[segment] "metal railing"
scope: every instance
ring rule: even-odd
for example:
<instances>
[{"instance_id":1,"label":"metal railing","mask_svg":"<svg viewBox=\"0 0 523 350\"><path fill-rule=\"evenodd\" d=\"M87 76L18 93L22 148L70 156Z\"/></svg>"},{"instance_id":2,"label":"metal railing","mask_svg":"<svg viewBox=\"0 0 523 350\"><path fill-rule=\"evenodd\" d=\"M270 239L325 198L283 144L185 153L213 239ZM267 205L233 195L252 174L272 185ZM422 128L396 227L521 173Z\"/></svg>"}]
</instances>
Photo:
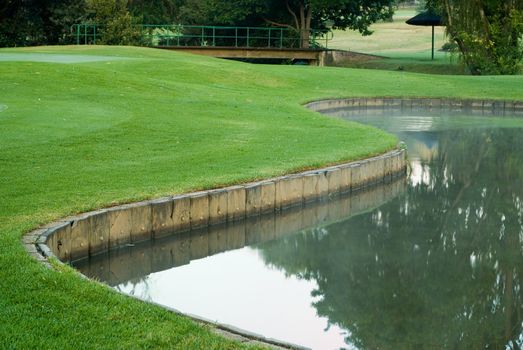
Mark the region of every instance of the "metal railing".
<instances>
[{"instance_id":1,"label":"metal railing","mask_svg":"<svg viewBox=\"0 0 523 350\"><path fill-rule=\"evenodd\" d=\"M71 26L71 34L74 36L76 45L80 45L97 44L97 30L98 26L93 24L75 24Z\"/></svg>"},{"instance_id":2,"label":"metal railing","mask_svg":"<svg viewBox=\"0 0 523 350\"><path fill-rule=\"evenodd\" d=\"M182 47L224 47L247 48L276 48L280 49L291 48L328 48L328 43L332 38L332 31L311 30L303 35L294 30L286 28L262 27L242 27L208 26L168 25L140 25L135 27L139 34L140 40L139 44L144 46L161 47L175 46ZM103 37L103 27L95 24L74 24L71 29L76 45L85 45L101 43Z\"/></svg>"}]
</instances>

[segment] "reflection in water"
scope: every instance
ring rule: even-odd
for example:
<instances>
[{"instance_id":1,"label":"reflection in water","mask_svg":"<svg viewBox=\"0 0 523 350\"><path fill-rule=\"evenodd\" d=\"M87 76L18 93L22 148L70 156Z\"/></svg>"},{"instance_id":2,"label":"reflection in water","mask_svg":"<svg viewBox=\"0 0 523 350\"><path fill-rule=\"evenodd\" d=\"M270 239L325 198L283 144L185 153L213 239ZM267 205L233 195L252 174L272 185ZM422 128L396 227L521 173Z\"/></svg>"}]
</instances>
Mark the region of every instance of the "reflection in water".
<instances>
[{"instance_id":1,"label":"reflection in water","mask_svg":"<svg viewBox=\"0 0 523 350\"><path fill-rule=\"evenodd\" d=\"M481 125L477 120L474 129L456 129L450 123L447 129L440 119L441 124L437 130L411 132L411 125L399 131L408 144L413 168L410 184L405 194L368 214L329 226L321 235L296 236L285 242L272 242L260 247L267 263L318 283L313 295L320 300L314 303L319 315L329 318L329 322L351 332L347 342L363 349L446 348L478 349L483 348L520 348L523 342L522 327L523 228L522 224L523 166L523 141L520 129L496 128L489 119ZM366 120L383 127L388 121L380 117Z\"/></svg>"},{"instance_id":2,"label":"reflection in water","mask_svg":"<svg viewBox=\"0 0 523 350\"><path fill-rule=\"evenodd\" d=\"M523 120L485 116L422 116L417 112L396 117L364 115L361 120L395 132L407 143L412 170L407 188L400 183L373 189L373 194L339 198L319 206L308 206L305 211L293 210L284 216L272 215L266 222L257 219L233 226L188 234L115 252L107 259L100 257L84 263L82 272L97 277L122 290L193 313L226 322L269 336L321 349L338 347L369 349L466 349L491 348L520 349L523 345L522 325L523 231ZM159 273L151 273L180 265L184 266ZM193 298L185 302L184 293Z\"/></svg>"},{"instance_id":3,"label":"reflection in water","mask_svg":"<svg viewBox=\"0 0 523 350\"><path fill-rule=\"evenodd\" d=\"M346 219L382 205L405 190L405 179L400 178L383 185L356 192L351 195L345 194L318 202L294 207L279 213L272 213L250 218L233 224L213 226L190 232L179 233L173 236L129 246L74 263L76 268L86 275L98 279L127 293L145 297L148 288L143 284L148 280L144 277L155 272L185 265L197 260L225 252L273 240L277 240L313 228Z\"/></svg>"},{"instance_id":4,"label":"reflection in water","mask_svg":"<svg viewBox=\"0 0 523 350\"><path fill-rule=\"evenodd\" d=\"M280 270L267 268L256 249L248 247L276 240L285 241L295 235L308 235L309 231L321 232L321 227L345 220L349 217L365 213L387 202L405 190L405 178L400 178L382 186L374 187L348 195L343 195L300 207L295 207L280 213L251 218L233 225L226 225L175 235L169 238L144 243L118 250L75 263L76 267L85 275L99 279L123 292L205 318L236 326L273 338L307 345L316 348L338 348L344 346L346 331L336 326L330 326L326 318L318 316L311 304L311 291L319 287L315 281L301 278Z\"/></svg>"}]
</instances>

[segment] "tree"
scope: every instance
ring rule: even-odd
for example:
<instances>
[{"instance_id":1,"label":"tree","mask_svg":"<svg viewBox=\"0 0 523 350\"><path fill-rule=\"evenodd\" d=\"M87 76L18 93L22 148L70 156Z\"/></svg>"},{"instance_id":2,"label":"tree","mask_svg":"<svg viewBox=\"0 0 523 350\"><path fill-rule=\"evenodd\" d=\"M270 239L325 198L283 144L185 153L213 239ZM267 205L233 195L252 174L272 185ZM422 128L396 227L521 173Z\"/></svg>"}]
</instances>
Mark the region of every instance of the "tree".
<instances>
[{"instance_id":1,"label":"tree","mask_svg":"<svg viewBox=\"0 0 523 350\"><path fill-rule=\"evenodd\" d=\"M496 1L492 0L432 0L427 3L428 7L435 8L443 15L447 28L447 34L458 46L462 59L473 74L514 74L518 72L520 63L523 58L523 50L521 43L523 32L523 1L517 0Z\"/></svg>"},{"instance_id":2,"label":"tree","mask_svg":"<svg viewBox=\"0 0 523 350\"><path fill-rule=\"evenodd\" d=\"M105 44L138 44L139 34L134 25L139 22L150 24L171 24L177 21L186 24L252 26L272 26L289 28L293 31L302 48L309 48L311 28L327 30L327 21L332 28L358 30L365 35L370 34L369 25L379 20L385 20L391 16L393 0L375 0L370 2L365 0L238 0L233 2L224 0L162 0L156 1L134 0L40 0L5 0L0 3L0 46L55 44L67 42L69 30L72 24L84 22L86 19L100 26L101 42Z\"/></svg>"},{"instance_id":3,"label":"tree","mask_svg":"<svg viewBox=\"0 0 523 350\"><path fill-rule=\"evenodd\" d=\"M186 2L183 0L159 0L155 1L139 0L128 0L127 6L132 16L136 18L140 18L142 23L147 24L170 24L178 22L179 18L179 13L180 7Z\"/></svg>"},{"instance_id":4,"label":"tree","mask_svg":"<svg viewBox=\"0 0 523 350\"><path fill-rule=\"evenodd\" d=\"M257 26L264 23L260 16L270 11L271 0L240 0L236 1L214 0L186 0L180 11L180 18L181 22L185 23L201 25L218 25L251 26Z\"/></svg>"},{"instance_id":5,"label":"tree","mask_svg":"<svg viewBox=\"0 0 523 350\"><path fill-rule=\"evenodd\" d=\"M0 46L13 46L46 45L70 43L70 31L71 25L82 21L85 15L85 2L73 0L44 0L40 1L34 0L8 0L0 4Z\"/></svg>"},{"instance_id":6,"label":"tree","mask_svg":"<svg viewBox=\"0 0 523 350\"><path fill-rule=\"evenodd\" d=\"M377 0L371 2L364 0L242 0L233 2L221 0L188 0L182 11L182 20L188 19L191 23L222 25L264 25L289 28L297 34L304 49L309 47L310 32L312 28L326 29L328 21L336 29L352 29L360 31L364 35L372 34L368 26L379 20L385 20L390 17L394 0ZM191 20L195 15L191 14L192 9L196 15L197 21Z\"/></svg>"},{"instance_id":7,"label":"tree","mask_svg":"<svg viewBox=\"0 0 523 350\"><path fill-rule=\"evenodd\" d=\"M272 14L276 20L271 19L270 14L263 18L267 23L278 26L283 26L294 29L300 34L301 45L304 49L309 47L309 36L312 28L325 29L327 22L331 22L333 29L347 29L347 28L360 31L363 35L369 35L372 33L369 29L370 25L379 20L387 20L391 15L392 9L391 5L395 0L379 0L370 2L363 0L286 0L284 1L273 1L271 6Z\"/></svg>"},{"instance_id":8,"label":"tree","mask_svg":"<svg viewBox=\"0 0 523 350\"><path fill-rule=\"evenodd\" d=\"M87 0L87 8L91 19L100 29L100 43L110 45L134 45L140 43L142 38L141 31L136 25L136 19L129 12L127 8L127 2L123 0Z\"/></svg>"}]
</instances>

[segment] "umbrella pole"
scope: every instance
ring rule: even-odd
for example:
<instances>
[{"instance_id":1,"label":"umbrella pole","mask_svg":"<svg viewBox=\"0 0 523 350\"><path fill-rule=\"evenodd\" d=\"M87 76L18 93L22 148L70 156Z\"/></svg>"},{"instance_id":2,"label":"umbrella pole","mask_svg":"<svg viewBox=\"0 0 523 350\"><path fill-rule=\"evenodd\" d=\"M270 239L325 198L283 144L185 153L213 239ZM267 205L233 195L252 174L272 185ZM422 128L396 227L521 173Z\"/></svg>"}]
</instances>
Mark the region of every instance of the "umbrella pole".
<instances>
[{"instance_id":1,"label":"umbrella pole","mask_svg":"<svg viewBox=\"0 0 523 350\"><path fill-rule=\"evenodd\" d=\"M433 61L434 59L434 26L432 26L432 55L431 57Z\"/></svg>"}]
</instances>

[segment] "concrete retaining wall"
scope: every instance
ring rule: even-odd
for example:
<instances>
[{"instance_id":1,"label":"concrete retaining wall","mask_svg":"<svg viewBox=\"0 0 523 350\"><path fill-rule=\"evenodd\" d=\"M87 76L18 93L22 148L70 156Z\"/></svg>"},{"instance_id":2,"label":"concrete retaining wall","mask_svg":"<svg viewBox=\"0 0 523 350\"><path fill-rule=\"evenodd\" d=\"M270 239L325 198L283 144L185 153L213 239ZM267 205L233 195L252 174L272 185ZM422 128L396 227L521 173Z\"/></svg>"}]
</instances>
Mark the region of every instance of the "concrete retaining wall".
<instances>
[{"instance_id":1,"label":"concrete retaining wall","mask_svg":"<svg viewBox=\"0 0 523 350\"><path fill-rule=\"evenodd\" d=\"M91 212L62 220L30 233L24 237L27 250L44 260L42 256L55 256L65 262L81 259L133 243L159 238L211 225L242 220L248 217L283 210L289 207L339 193L356 190L404 173L407 164L404 150L397 150L381 156L364 160L238 186L233 186L221 189L163 198ZM385 114L395 110L410 109L457 111L470 111L476 113L493 115L523 115L523 102L517 101L399 98L378 97L324 100L312 102L305 107L318 112L350 110L360 113L364 110L383 110Z\"/></svg>"},{"instance_id":2,"label":"concrete retaining wall","mask_svg":"<svg viewBox=\"0 0 523 350\"><path fill-rule=\"evenodd\" d=\"M234 249L270 241L318 227L318 225L325 226L371 210L380 206L395 198L406 190L406 178L402 177L393 180L392 182L364 190L338 196L325 201L304 203L280 212L275 212L249 217L244 220L230 224L221 224L171 236L158 240L150 240L112 252L109 259L106 255L99 255L90 259L83 260L74 266L87 276L95 276L108 285L113 286L157 272L184 265L196 260Z\"/></svg>"},{"instance_id":3,"label":"concrete retaining wall","mask_svg":"<svg viewBox=\"0 0 523 350\"><path fill-rule=\"evenodd\" d=\"M338 110L348 111L352 110L360 112L363 110L370 109L374 112L377 110L382 110L389 114L394 110L414 109L434 111L450 111L461 112L466 111L474 113L494 115L523 115L523 101L482 100L470 99L424 98L402 98L377 97L373 98L360 98L336 99L316 101L306 104L306 107L317 112L330 112Z\"/></svg>"},{"instance_id":4,"label":"concrete retaining wall","mask_svg":"<svg viewBox=\"0 0 523 350\"><path fill-rule=\"evenodd\" d=\"M321 66L327 66L336 67L345 66L349 63L354 62L358 62L374 60L379 59L385 59L386 57L350 51L334 49L330 49L321 52L319 56L319 60L318 64Z\"/></svg>"},{"instance_id":5,"label":"concrete retaining wall","mask_svg":"<svg viewBox=\"0 0 523 350\"><path fill-rule=\"evenodd\" d=\"M63 262L68 262L82 259L120 247L146 240L155 239L211 225L242 220L265 213L276 212L327 196L334 196L340 193L352 191L405 174L407 164L405 150L396 150L383 155L364 160L242 185L172 197L168 197L95 211L64 219L32 233L24 239L36 241L37 247L44 256L55 256Z\"/></svg>"}]
</instances>

